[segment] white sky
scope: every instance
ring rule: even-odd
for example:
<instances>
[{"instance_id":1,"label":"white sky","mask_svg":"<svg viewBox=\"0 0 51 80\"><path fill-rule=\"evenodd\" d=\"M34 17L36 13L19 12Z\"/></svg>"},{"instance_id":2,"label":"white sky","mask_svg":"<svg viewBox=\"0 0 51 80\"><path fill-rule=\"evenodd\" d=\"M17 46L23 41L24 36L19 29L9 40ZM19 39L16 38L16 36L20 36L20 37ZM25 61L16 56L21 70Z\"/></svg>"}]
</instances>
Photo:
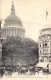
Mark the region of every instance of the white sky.
<instances>
[{"instance_id":1,"label":"white sky","mask_svg":"<svg viewBox=\"0 0 51 80\"><path fill-rule=\"evenodd\" d=\"M43 28L45 28L48 24L48 27L51 27L51 0L14 0L15 11L17 16L20 18L23 24L24 29L25 27L26 33L26 37L29 37L35 40L36 41L38 41L39 35L39 31ZM3 19L5 19L10 13L11 12L12 0L0 0L0 17ZM47 15L48 19L46 21L46 8L48 12L48 17ZM3 20L2 23L4 22Z\"/></svg>"}]
</instances>

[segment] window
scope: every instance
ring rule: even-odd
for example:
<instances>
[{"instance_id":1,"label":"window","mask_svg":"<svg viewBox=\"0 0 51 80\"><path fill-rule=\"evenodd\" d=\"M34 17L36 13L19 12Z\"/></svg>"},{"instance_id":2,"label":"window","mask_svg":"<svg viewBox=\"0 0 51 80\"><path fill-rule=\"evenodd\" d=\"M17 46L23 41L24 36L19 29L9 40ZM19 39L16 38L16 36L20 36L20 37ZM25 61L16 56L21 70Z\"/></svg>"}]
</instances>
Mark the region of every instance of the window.
<instances>
[{"instance_id":1,"label":"window","mask_svg":"<svg viewBox=\"0 0 51 80\"><path fill-rule=\"evenodd\" d=\"M47 54L48 53L48 49L46 48L44 48L43 51L44 54Z\"/></svg>"},{"instance_id":2,"label":"window","mask_svg":"<svg viewBox=\"0 0 51 80\"><path fill-rule=\"evenodd\" d=\"M47 46L47 42L46 41L45 46Z\"/></svg>"},{"instance_id":3,"label":"window","mask_svg":"<svg viewBox=\"0 0 51 80\"><path fill-rule=\"evenodd\" d=\"M41 48L41 43L40 46Z\"/></svg>"},{"instance_id":4,"label":"window","mask_svg":"<svg viewBox=\"0 0 51 80\"><path fill-rule=\"evenodd\" d=\"M44 48L44 44L43 42L43 46Z\"/></svg>"},{"instance_id":5,"label":"window","mask_svg":"<svg viewBox=\"0 0 51 80\"><path fill-rule=\"evenodd\" d=\"M47 68L49 68L49 64L47 64Z\"/></svg>"},{"instance_id":6,"label":"window","mask_svg":"<svg viewBox=\"0 0 51 80\"><path fill-rule=\"evenodd\" d=\"M47 42L45 42L44 44L43 42L43 47L46 47L47 46Z\"/></svg>"},{"instance_id":7,"label":"window","mask_svg":"<svg viewBox=\"0 0 51 80\"><path fill-rule=\"evenodd\" d=\"M40 53L41 55L41 51L40 49Z\"/></svg>"},{"instance_id":8,"label":"window","mask_svg":"<svg viewBox=\"0 0 51 80\"><path fill-rule=\"evenodd\" d=\"M43 62L41 58L40 62Z\"/></svg>"}]
</instances>

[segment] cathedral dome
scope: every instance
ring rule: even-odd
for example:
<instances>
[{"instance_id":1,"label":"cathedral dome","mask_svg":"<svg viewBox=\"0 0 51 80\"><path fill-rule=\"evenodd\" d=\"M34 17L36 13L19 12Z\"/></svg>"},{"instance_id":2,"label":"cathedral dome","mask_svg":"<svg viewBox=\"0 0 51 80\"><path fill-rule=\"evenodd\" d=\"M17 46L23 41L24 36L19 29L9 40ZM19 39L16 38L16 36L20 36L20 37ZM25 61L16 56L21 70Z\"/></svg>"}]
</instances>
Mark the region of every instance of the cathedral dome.
<instances>
[{"instance_id":1,"label":"cathedral dome","mask_svg":"<svg viewBox=\"0 0 51 80\"><path fill-rule=\"evenodd\" d=\"M9 35L9 37L13 36L17 37L15 36L24 37L25 35L25 29L23 27L22 23L20 19L15 13L14 5L13 4L13 0L12 0L12 4L11 11L10 15L5 19L5 23L3 28L2 29L2 36L1 34L2 38L7 38Z\"/></svg>"},{"instance_id":2,"label":"cathedral dome","mask_svg":"<svg viewBox=\"0 0 51 80\"><path fill-rule=\"evenodd\" d=\"M16 26L17 25L22 27L22 23L19 17L17 15L16 17L14 6L12 2L11 14L5 19L5 25L4 23L5 28L7 26L12 26L12 25Z\"/></svg>"},{"instance_id":3,"label":"cathedral dome","mask_svg":"<svg viewBox=\"0 0 51 80\"><path fill-rule=\"evenodd\" d=\"M22 27L22 23L18 16L15 15L17 14L11 14L5 19L5 23L4 26L7 27L5 26L16 25L14 26L18 25Z\"/></svg>"}]
</instances>

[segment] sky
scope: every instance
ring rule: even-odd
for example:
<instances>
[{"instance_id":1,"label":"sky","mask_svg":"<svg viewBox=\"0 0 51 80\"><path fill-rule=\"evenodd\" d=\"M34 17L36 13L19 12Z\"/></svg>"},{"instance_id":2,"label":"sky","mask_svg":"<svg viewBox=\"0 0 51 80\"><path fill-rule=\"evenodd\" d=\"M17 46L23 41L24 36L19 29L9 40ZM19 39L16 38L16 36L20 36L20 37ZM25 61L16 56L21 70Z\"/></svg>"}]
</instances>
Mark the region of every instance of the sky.
<instances>
[{"instance_id":1,"label":"sky","mask_svg":"<svg viewBox=\"0 0 51 80\"><path fill-rule=\"evenodd\" d=\"M51 27L51 0L13 0L14 2L15 11L17 16L21 19L24 29L25 27L26 34L25 32L26 37L32 38L34 40L38 42L39 34L40 36L39 32L40 30L46 28L47 27ZM0 0L0 18L2 21L2 27L4 27L3 23L4 25L4 21L6 18L11 12L12 0ZM46 9L48 12L47 21L46 19Z\"/></svg>"}]
</instances>

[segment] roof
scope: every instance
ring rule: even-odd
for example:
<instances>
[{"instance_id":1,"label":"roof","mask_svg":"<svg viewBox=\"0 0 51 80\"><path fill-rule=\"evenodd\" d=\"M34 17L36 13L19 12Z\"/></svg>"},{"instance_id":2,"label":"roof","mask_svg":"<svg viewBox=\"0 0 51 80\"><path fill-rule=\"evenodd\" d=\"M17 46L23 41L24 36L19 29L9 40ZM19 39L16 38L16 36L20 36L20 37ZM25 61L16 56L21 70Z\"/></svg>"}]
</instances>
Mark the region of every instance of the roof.
<instances>
[{"instance_id":1,"label":"roof","mask_svg":"<svg viewBox=\"0 0 51 80\"><path fill-rule=\"evenodd\" d=\"M12 1L12 3L11 14L5 19L5 23L4 26L6 27L12 25L10 26L14 25L18 25L22 27L23 26L21 21L19 17L17 15L16 17L14 6Z\"/></svg>"},{"instance_id":2,"label":"roof","mask_svg":"<svg viewBox=\"0 0 51 80\"><path fill-rule=\"evenodd\" d=\"M51 28L45 28L39 31L41 32L46 31L47 29L47 31L51 30Z\"/></svg>"},{"instance_id":3,"label":"roof","mask_svg":"<svg viewBox=\"0 0 51 80\"><path fill-rule=\"evenodd\" d=\"M4 26L6 27L7 26L14 25L18 25L22 27L22 23L18 16L15 15L17 14L10 14L5 20L5 22Z\"/></svg>"},{"instance_id":4,"label":"roof","mask_svg":"<svg viewBox=\"0 0 51 80\"><path fill-rule=\"evenodd\" d=\"M51 34L46 34L39 36L39 38L42 37L51 36Z\"/></svg>"}]
</instances>

